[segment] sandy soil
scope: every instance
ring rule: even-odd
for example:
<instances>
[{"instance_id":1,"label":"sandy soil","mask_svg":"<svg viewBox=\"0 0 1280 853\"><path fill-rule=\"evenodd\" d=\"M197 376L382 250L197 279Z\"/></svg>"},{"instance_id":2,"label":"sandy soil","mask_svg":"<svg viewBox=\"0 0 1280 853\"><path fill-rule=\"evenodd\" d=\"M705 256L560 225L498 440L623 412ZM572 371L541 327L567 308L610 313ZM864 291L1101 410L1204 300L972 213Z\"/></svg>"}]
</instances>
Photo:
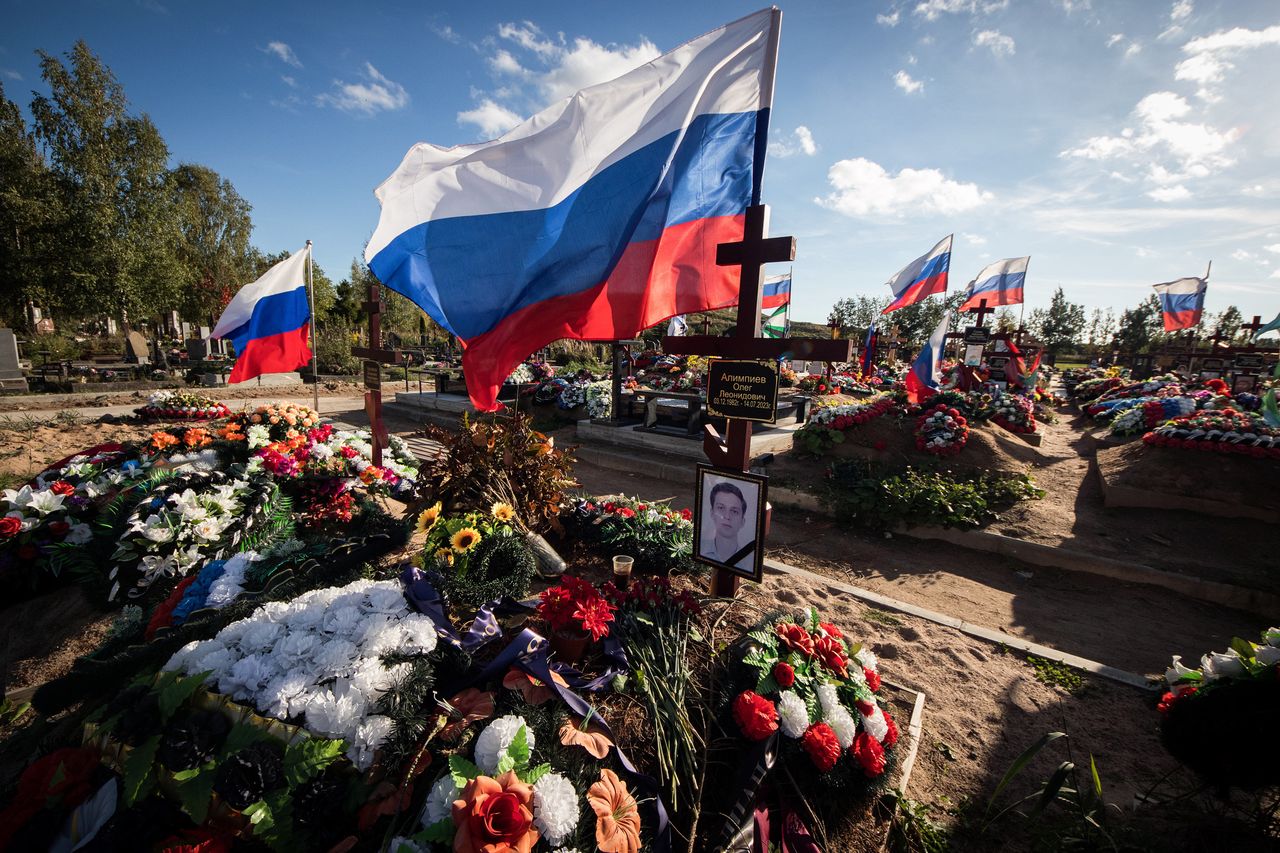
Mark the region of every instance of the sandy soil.
<instances>
[{"instance_id":1,"label":"sandy soil","mask_svg":"<svg viewBox=\"0 0 1280 853\"><path fill-rule=\"evenodd\" d=\"M143 405L153 391L113 391L105 390L101 393L51 394L12 396L0 396L0 412L16 412L65 408L72 409L130 404ZM296 383L283 385L259 386L253 381L233 387L226 386L206 388L193 386L183 390L201 393L223 402L272 396L283 398L311 399L313 393L311 384ZM355 382L323 382L320 386L320 397L360 396L364 391L363 386Z\"/></svg>"}]
</instances>

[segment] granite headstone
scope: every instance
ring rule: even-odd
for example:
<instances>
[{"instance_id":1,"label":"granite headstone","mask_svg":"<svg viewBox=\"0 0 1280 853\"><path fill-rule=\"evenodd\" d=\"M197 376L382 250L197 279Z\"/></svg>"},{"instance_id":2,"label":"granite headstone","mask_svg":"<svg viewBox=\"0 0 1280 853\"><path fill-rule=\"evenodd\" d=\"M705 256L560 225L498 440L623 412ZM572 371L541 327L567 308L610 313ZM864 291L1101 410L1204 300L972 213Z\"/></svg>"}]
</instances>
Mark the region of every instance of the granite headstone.
<instances>
[{"instance_id":1,"label":"granite headstone","mask_svg":"<svg viewBox=\"0 0 1280 853\"><path fill-rule=\"evenodd\" d=\"M7 328L0 328L0 389L28 391L29 387L26 379L20 368L19 363L17 343L14 332Z\"/></svg>"}]
</instances>

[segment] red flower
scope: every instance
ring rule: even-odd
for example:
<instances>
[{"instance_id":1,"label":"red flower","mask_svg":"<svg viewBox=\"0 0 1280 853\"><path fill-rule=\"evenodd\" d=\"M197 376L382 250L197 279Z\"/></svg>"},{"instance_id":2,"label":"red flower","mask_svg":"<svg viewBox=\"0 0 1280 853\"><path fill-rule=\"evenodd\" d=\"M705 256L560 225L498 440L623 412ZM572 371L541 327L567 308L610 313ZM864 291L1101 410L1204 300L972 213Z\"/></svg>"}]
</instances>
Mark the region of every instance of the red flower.
<instances>
[{"instance_id":1,"label":"red flower","mask_svg":"<svg viewBox=\"0 0 1280 853\"><path fill-rule=\"evenodd\" d=\"M779 687L783 689L787 689L793 685L795 681L795 676L794 669L785 662L779 661L774 666L772 670L772 674Z\"/></svg>"},{"instance_id":2,"label":"red flower","mask_svg":"<svg viewBox=\"0 0 1280 853\"><path fill-rule=\"evenodd\" d=\"M144 632L145 639L151 641L160 628L171 626L173 612L181 601L186 591L197 579L199 573L191 575L179 582L170 594L155 610Z\"/></svg>"},{"instance_id":3,"label":"red flower","mask_svg":"<svg viewBox=\"0 0 1280 853\"><path fill-rule=\"evenodd\" d=\"M1162 714L1167 714L1178 700L1194 695L1198 692L1198 688L1191 686L1183 686L1171 692L1165 692L1157 706L1157 710Z\"/></svg>"},{"instance_id":4,"label":"red flower","mask_svg":"<svg viewBox=\"0 0 1280 853\"><path fill-rule=\"evenodd\" d=\"M622 507L616 513L626 518L633 518L636 514L634 510L626 507Z\"/></svg>"},{"instance_id":5,"label":"red flower","mask_svg":"<svg viewBox=\"0 0 1280 853\"><path fill-rule=\"evenodd\" d=\"M840 641L832 637L822 636L814 639L815 653L823 665L842 676L847 676L847 657Z\"/></svg>"},{"instance_id":6,"label":"red flower","mask_svg":"<svg viewBox=\"0 0 1280 853\"><path fill-rule=\"evenodd\" d=\"M819 627L830 637L839 638L843 638L844 635L840 628L832 623L826 622L819 622Z\"/></svg>"},{"instance_id":7,"label":"red flower","mask_svg":"<svg viewBox=\"0 0 1280 853\"><path fill-rule=\"evenodd\" d=\"M687 508L680 509L680 516L686 521L692 521L692 514L691 510Z\"/></svg>"},{"instance_id":8,"label":"red flower","mask_svg":"<svg viewBox=\"0 0 1280 853\"><path fill-rule=\"evenodd\" d=\"M732 711L735 721L746 738L757 741L766 739L778 729L777 713L775 705L766 698L752 691L744 691L733 702Z\"/></svg>"},{"instance_id":9,"label":"red flower","mask_svg":"<svg viewBox=\"0 0 1280 853\"><path fill-rule=\"evenodd\" d=\"M353 447L343 445L338 452L344 457L348 459L354 458L359 454Z\"/></svg>"},{"instance_id":10,"label":"red flower","mask_svg":"<svg viewBox=\"0 0 1280 853\"><path fill-rule=\"evenodd\" d=\"M777 635L787 647L799 651L807 657L813 657L815 653L814 640L802 626L791 623L778 623L775 629Z\"/></svg>"},{"instance_id":11,"label":"red flower","mask_svg":"<svg viewBox=\"0 0 1280 853\"><path fill-rule=\"evenodd\" d=\"M69 496L75 494L75 487L70 483L64 480L59 480L50 485L50 491L57 495Z\"/></svg>"},{"instance_id":12,"label":"red flower","mask_svg":"<svg viewBox=\"0 0 1280 853\"><path fill-rule=\"evenodd\" d=\"M70 529L70 525L68 522L59 520L48 523L48 530L55 536L60 537L65 536Z\"/></svg>"},{"instance_id":13,"label":"red flower","mask_svg":"<svg viewBox=\"0 0 1280 853\"><path fill-rule=\"evenodd\" d=\"M878 741L864 730L857 734L850 748L850 753L861 766L865 775L869 778L874 778L883 774L886 763L884 749Z\"/></svg>"},{"instance_id":14,"label":"red flower","mask_svg":"<svg viewBox=\"0 0 1280 853\"><path fill-rule=\"evenodd\" d=\"M885 749L891 748L897 741L899 737L899 732L892 718L886 713L882 713L888 730L886 735L881 743Z\"/></svg>"},{"instance_id":15,"label":"red flower","mask_svg":"<svg viewBox=\"0 0 1280 853\"><path fill-rule=\"evenodd\" d=\"M855 705L860 714L868 717L873 715L876 707L873 702L866 700L855 700Z\"/></svg>"},{"instance_id":16,"label":"red flower","mask_svg":"<svg viewBox=\"0 0 1280 853\"><path fill-rule=\"evenodd\" d=\"M877 672L868 668L864 667L863 672L870 690L874 692L880 691L881 683L881 679Z\"/></svg>"},{"instance_id":17,"label":"red flower","mask_svg":"<svg viewBox=\"0 0 1280 853\"><path fill-rule=\"evenodd\" d=\"M834 730L826 722L818 722L809 727L802 737L801 745L815 765L822 772L829 772L838 761L842 750Z\"/></svg>"},{"instance_id":18,"label":"red flower","mask_svg":"<svg viewBox=\"0 0 1280 853\"><path fill-rule=\"evenodd\" d=\"M17 535L21 531L22 525L20 519L10 516L0 517L0 537L7 538L11 538Z\"/></svg>"},{"instance_id":19,"label":"red flower","mask_svg":"<svg viewBox=\"0 0 1280 853\"><path fill-rule=\"evenodd\" d=\"M590 632L594 641L598 641L609 633L609 625L614 619L613 612L614 606L601 597L596 597L580 602L572 613L574 618L580 620L583 629Z\"/></svg>"}]
</instances>

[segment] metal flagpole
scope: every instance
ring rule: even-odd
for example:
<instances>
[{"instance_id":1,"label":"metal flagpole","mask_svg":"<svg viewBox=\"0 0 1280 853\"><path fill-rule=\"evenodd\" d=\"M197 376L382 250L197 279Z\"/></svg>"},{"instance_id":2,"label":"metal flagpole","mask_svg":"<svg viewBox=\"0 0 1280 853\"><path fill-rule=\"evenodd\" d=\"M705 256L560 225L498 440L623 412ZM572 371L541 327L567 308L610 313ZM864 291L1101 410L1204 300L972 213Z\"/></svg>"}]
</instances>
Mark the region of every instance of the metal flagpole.
<instances>
[{"instance_id":1,"label":"metal flagpole","mask_svg":"<svg viewBox=\"0 0 1280 853\"><path fill-rule=\"evenodd\" d=\"M313 408L318 414L319 410L318 390L319 386L318 359L318 342L316 336L315 305L312 269L312 242L309 238L306 242L307 260L307 281L310 306L310 333L312 354L313 388Z\"/></svg>"}]
</instances>

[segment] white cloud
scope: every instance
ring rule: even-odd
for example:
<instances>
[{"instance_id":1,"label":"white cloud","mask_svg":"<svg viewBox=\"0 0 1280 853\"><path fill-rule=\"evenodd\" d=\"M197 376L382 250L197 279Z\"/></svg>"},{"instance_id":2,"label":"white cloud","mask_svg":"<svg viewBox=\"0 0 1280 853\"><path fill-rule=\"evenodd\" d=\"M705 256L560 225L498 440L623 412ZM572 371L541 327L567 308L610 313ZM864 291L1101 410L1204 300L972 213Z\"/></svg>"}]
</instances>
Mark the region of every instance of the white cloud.
<instances>
[{"instance_id":1,"label":"white cloud","mask_svg":"<svg viewBox=\"0 0 1280 853\"><path fill-rule=\"evenodd\" d=\"M818 150L810 129L802 125L797 127L793 133L778 140L771 142L768 147L768 154L777 157L784 158L800 154L807 156L813 156Z\"/></svg>"},{"instance_id":2,"label":"white cloud","mask_svg":"<svg viewBox=\"0 0 1280 853\"><path fill-rule=\"evenodd\" d=\"M1239 27L1214 33L1210 35L1193 39L1185 44L1182 49L1188 57L1177 64L1174 78L1198 83L1200 87L1197 93L1204 100L1212 102L1220 99L1213 87L1224 80L1227 73L1236 67L1231 59L1237 58L1244 52L1263 47L1280 45L1280 25L1274 25L1265 29L1255 30Z\"/></svg>"},{"instance_id":3,"label":"white cloud","mask_svg":"<svg viewBox=\"0 0 1280 853\"><path fill-rule=\"evenodd\" d=\"M522 117L490 99L484 99L476 108L457 114L457 121L461 124L472 124L479 128L482 134L488 138L495 138L518 125L523 121Z\"/></svg>"},{"instance_id":4,"label":"white cloud","mask_svg":"<svg viewBox=\"0 0 1280 853\"><path fill-rule=\"evenodd\" d=\"M1253 260L1256 258L1252 253L1242 249L1237 249L1232 253L1231 257L1235 260L1243 262Z\"/></svg>"},{"instance_id":5,"label":"white cloud","mask_svg":"<svg viewBox=\"0 0 1280 853\"><path fill-rule=\"evenodd\" d=\"M263 50L268 53L273 55L290 66L297 68L303 68L302 64L298 59L291 47L286 43L279 41L271 41Z\"/></svg>"},{"instance_id":6,"label":"white cloud","mask_svg":"<svg viewBox=\"0 0 1280 853\"><path fill-rule=\"evenodd\" d=\"M526 72L519 62L509 51L500 49L497 53L488 58L488 63L493 71L497 73L523 76Z\"/></svg>"},{"instance_id":7,"label":"white cloud","mask_svg":"<svg viewBox=\"0 0 1280 853\"><path fill-rule=\"evenodd\" d=\"M974 34L973 39L973 45L980 47L988 47L996 57L1007 56L1015 54L1015 43L1012 38L995 30L985 30Z\"/></svg>"},{"instance_id":8,"label":"white cloud","mask_svg":"<svg viewBox=\"0 0 1280 853\"><path fill-rule=\"evenodd\" d=\"M1149 258L1154 256L1155 252L1149 249L1141 247L1139 247L1135 250L1135 254L1140 258Z\"/></svg>"},{"instance_id":9,"label":"white cloud","mask_svg":"<svg viewBox=\"0 0 1280 853\"><path fill-rule=\"evenodd\" d=\"M292 88L297 88L297 82L295 78L291 76L286 75L282 75L280 79L287 85Z\"/></svg>"},{"instance_id":10,"label":"white cloud","mask_svg":"<svg viewBox=\"0 0 1280 853\"><path fill-rule=\"evenodd\" d=\"M1191 192L1182 184L1166 187L1162 187L1152 190L1147 193L1148 197L1161 202L1169 202L1183 200L1191 196Z\"/></svg>"},{"instance_id":11,"label":"white cloud","mask_svg":"<svg viewBox=\"0 0 1280 853\"><path fill-rule=\"evenodd\" d=\"M1272 272L1268 278L1271 279L1280 279L1280 268Z\"/></svg>"},{"instance_id":12,"label":"white cloud","mask_svg":"<svg viewBox=\"0 0 1280 853\"><path fill-rule=\"evenodd\" d=\"M439 26L433 24L429 26L433 33L442 39L450 43L457 44L462 41L462 37L449 25Z\"/></svg>"},{"instance_id":13,"label":"white cloud","mask_svg":"<svg viewBox=\"0 0 1280 853\"><path fill-rule=\"evenodd\" d=\"M918 61L917 57L913 54L908 54L907 59L907 63L912 66L917 65Z\"/></svg>"},{"instance_id":14,"label":"white cloud","mask_svg":"<svg viewBox=\"0 0 1280 853\"><path fill-rule=\"evenodd\" d=\"M1236 230L1257 225L1258 218L1256 210L1243 207L1196 208L1192 207L1164 207L1100 208L1096 206L1063 206L1032 209L1031 218L1041 229L1090 236L1114 237L1119 234L1146 232L1160 232L1175 226L1192 225L1203 228L1213 224L1227 225Z\"/></svg>"},{"instance_id":15,"label":"white cloud","mask_svg":"<svg viewBox=\"0 0 1280 853\"><path fill-rule=\"evenodd\" d=\"M897 175L891 175L879 164L860 157L836 162L828 170L828 181L834 190L826 196L814 200L820 205L851 217L878 216L898 217L908 213L939 214L952 214L974 209L992 200L994 196L976 185L949 180L940 170L903 168Z\"/></svg>"},{"instance_id":16,"label":"white cloud","mask_svg":"<svg viewBox=\"0 0 1280 853\"><path fill-rule=\"evenodd\" d=\"M1131 58L1141 52L1142 48L1140 44L1136 42L1133 42L1125 49L1124 56L1127 59Z\"/></svg>"},{"instance_id":17,"label":"white cloud","mask_svg":"<svg viewBox=\"0 0 1280 853\"><path fill-rule=\"evenodd\" d=\"M915 80L904 70L900 70L893 76L894 85L908 94L913 94L922 91L924 87L923 82Z\"/></svg>"},{"instance_id":18,"label":"white cloud","mask_svg":"<svg viewBox=\"0 0 1280 853\"><path fill-rule=\"evenodd\" d=\"M979 235L966 233L962 233L961 236L969 245L976 246L986 245L988 241L986 237Z\"/></svg>"},{"instance_id":19,"label":"white cloud","mask_svg":"<svg viewBox=\"0 0 1280 853\"><path fill-rule=\"evenodd\" d=\"M1278 254L1280 254L1280 243L1269 245L1263 247L1266 251Z\"/></svg>"},{"instance_id":20,"label":"white cloud","mask_svg":"<svg viewBox=\"0 0 1280 853\"><path fill-rule=\"evenodd\" d=\"M562 50L556 56L557 64L538 78L537 84L549 104L585 88L614 79L658 57L661 53L652 42L643 38L635 46L603 46L585 38L574 39L572 48Z\"/></svg>"},{"instance_id":21,"label":"white cloud","mask_svg":"<svg viewBox=\"0 0 1280 853\"><path fill-rule=\"evenodd\" d=\"M930 21L935 20L943 14L968 14L972 15L987 14L1006 9L1009 5L1009 0L924 0L914 7L914 14L919 15Z\"/></svg>"},{"instance_id":22,"label":"white cloud","mask_svg":"<svg viewBox=\"0 0 1280 853\"><path fill-rule=\"evenodd\" d=\"M6 78L13 80L20 81L24 79L22 75L17 70L6 69L2 72Z\"/></svg>"},{"instance_id":23,"label":"white cloud","mask_svg":"<svg viewBox=\"0 0 1280 853\"><path fill-rule=\"evenodd\" d=\"M1192 0L1178 0L1173 5L1170 14L1171 21L1179 21L1183 20L1191 15L1194 9Z\"/></svg>"},{"instance_id":24,"label":"white cloud","mask_svg":"<svg viewBox=\"0 0 1280 853\"><path fill-rule=\"evenodd\" d=\"M385 77L370 63L366 62L364 69L365 82L355 83L347 83L340 80L334 80L334 91L317 96L317 102L323 105L329 105L346 112L357 112L371 115L379 111L391 111L401 109L408 105L410 98L403 86Z\"/></svg>"},{"instance_id":25,"label":"white cloud","mask_svg":"<svg viewBox=\"0 0 1280 853\"><path fill-rule=\"evenodd\" d=\"M1114 33L1108 39L1105 45L1109 48L1125 40L1125 37L1123 33Z\"/></svg>"},{"instance_id":26,"label":"white cloud","mask_svg":"<svg viewBox=\"0 0 1280 853\"><path fill-rule=\"evenodd\" d=\"M1083 10L1088 11L1092 9L1092 0L1059 0L1064 11L1069 14L1073 13L1078 10Z\"/></svg>"},{"instance_id":27,"label":"white cloud","mask_svg":"<svg viewBox=\"0 0 1280 853\"><path fill-rule=\"evenodd\" d=\"M900 11L895 9L894 11L888 14L877 14L876 19L877 23L883 26L894 27L900 22Z\"/></svg>"}]
</instances>

